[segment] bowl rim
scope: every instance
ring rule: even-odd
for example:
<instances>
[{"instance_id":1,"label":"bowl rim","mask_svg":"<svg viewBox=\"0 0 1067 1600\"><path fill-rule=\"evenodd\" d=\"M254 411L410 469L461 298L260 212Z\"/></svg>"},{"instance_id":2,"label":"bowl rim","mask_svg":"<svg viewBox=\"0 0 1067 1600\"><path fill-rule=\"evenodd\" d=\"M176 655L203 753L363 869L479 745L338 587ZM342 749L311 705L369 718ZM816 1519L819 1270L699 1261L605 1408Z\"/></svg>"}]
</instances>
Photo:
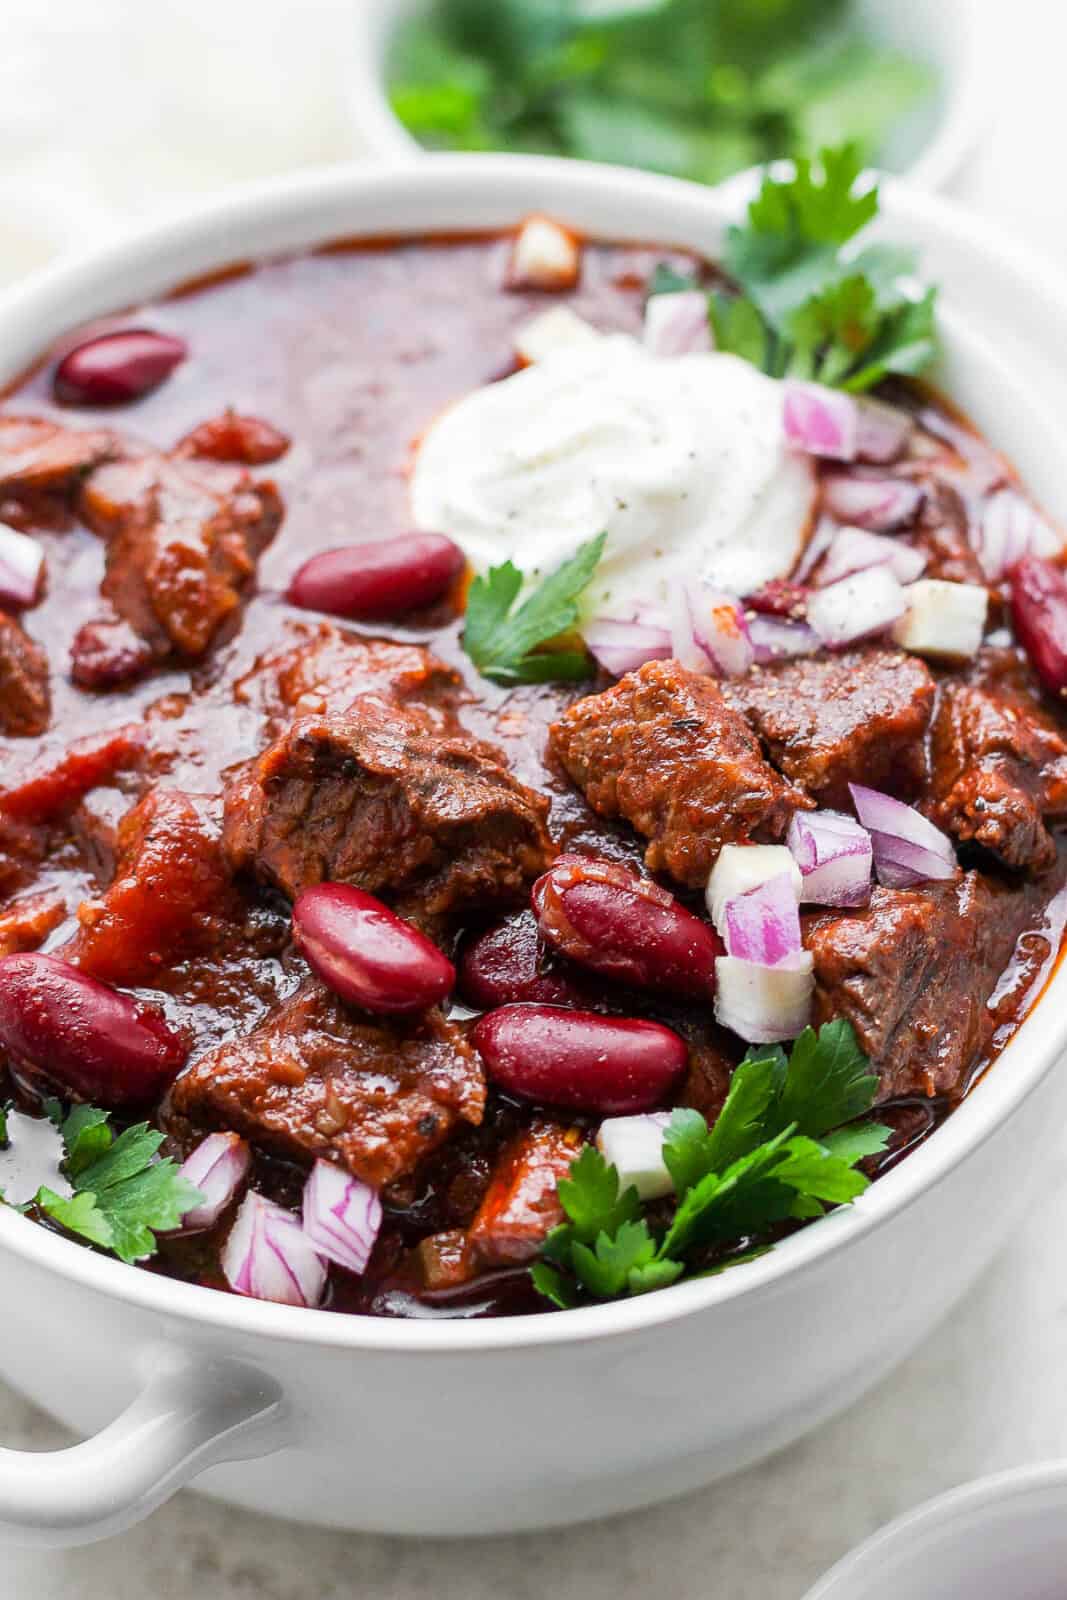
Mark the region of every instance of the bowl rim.
<instances>
[{"instance_id":1,"label":"bowl rim","mask_svg":"<svg viewBox=\"0 0 1067 1600\"><path fill-rule=\"evenodd\" d=\"M958 175L992 122L996 56L992 9L978 0L941 0L954 8L957 63L936 126L913 161L899 171L899 177L916 187L931 191L945 190ZM391 160L416 160L428 153L392 110L385 87L385 55L400 12L411 9L416 0L364 0L354 8L351 35L354 47L347 98L350 125L362 148L370 157Z\"/></svg>"},{"instance_id":2,"label":"bowl rim","mask_svg":"<svg viewBox=\"0 0 1067 1600\"><path fill-rule=\"evenodd\" d=\"M861 1581L902 1544L950 1530L955 1522L994 1507L1046 1497L1053 1490L1067 1510L1067 1460L1056 1460L1010 1469L954 1487L900 1514L848 1553L816 1581L802 1600L849 1600L856 1594L855 1581Z\"/></svg>"},{"instance_id":3,"label":"bowl rim","mask_svg":"<svg viewBox=\"0 0 1067 1600\"><path fill-rule=\"evenodd\" d=\"M612 218L609 226L588 225L593 236L650 237L624 220L650 213L664 243L707 249L709 227L719 232L737 215L742 189L730 196L680 180L552 158L498 155L440 155L390 168L359 165L307 171L225 192L188 211L136 228L73 261L62 261L0 297L0 352L9 340L22 359L0 357L0 377L23 369L27 348L40 354L60 334L124 298L111 284L125 277L151 296L196 274L173 263L182 251L203 269L249 258L248 240L261 238L254 259L268 259L346 235L324 216L356 214L346 236L396 236L396 226L359 224L359 207L408 205L426 220L403 228L410 235L455 231L457 217L475 205L515 220L536 208L573 220L587 211ZM642 1297L572 1310L483 1320L396 1320L288 1307L214 1291L127 1266L41 1227L0 1205L0 1248L89 1290L173 1320L291 1344L447 1356L485 1351L576 1344L641 1333L740 1298L772 1295L784 1280L848 1250L932 1190L992 1137L1052 1070L1065 1048L1067 987L1065 961L984 1079L929 1140L870 1188L853 1206L840 1209L784 1241L762 1258L716 1277L690 1280ZM884 190L883 215L922 247L935 242L946 261L954 248L960 281L970 287L977 264L1018 291L1008 304L1035 304L1058 320L1067 341L1067 285L1024 249L1003 250L994 232L942 200L895 182ZM948 292L940 319L949 344L977 356L996 379L993 391L1001 415L1021 414L1035 459L1059 460L1055 433L1006 360L972 329Z\"/></svg>"}]
</instances>

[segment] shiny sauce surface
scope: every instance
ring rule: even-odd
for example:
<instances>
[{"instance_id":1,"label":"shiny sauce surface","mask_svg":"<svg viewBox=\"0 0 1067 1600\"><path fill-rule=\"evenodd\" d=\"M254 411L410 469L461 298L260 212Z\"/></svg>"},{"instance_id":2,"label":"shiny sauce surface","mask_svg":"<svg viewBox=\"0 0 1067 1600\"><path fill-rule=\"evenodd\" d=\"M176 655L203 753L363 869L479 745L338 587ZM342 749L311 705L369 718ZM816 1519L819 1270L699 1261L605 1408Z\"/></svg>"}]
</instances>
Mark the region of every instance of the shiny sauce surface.
<instances>
[{"instance_id":1,"label":"shiny sauce surface","mask_svg":"<svg viewBox=\"0 0 1067 1600\"><path fill-rule=\"evenodd\" d=\"M148 728L150 781L197 794L217 794L228 772L264 749L264 713L254 670L258 662L312 634L319 619L289 605L283 595L295 571L315 552L410 531L407 472L418 436L449 402L513 369L514 330L546 306L544 296L499 289L506 241L417 239L342 247L249 266L74 332L4 400L5 412L52 417L70 427L104 426L166 451L195 426L229 408L268 419L293 440L285 456L256 474L276 482L286 505L281 529L259 562L255 589L237 621L192 669L166 667L119 691L90 693L75 686L65 669L75 633L98 612L104 541L45 501L30 520L47 553L47 592L23 620L52 662L53 715L50 731L39 740L0 739L0 785L10 787L32 763L47 762L77 737L133 722ZM487 1184L495 1155L529 1116L528 1110L495 1093L482 1128L468 1129L386 1197L386 1226L365 1279L332 1271L328 1308L384 1315L477 1316L543 1310L521 1267L487 1276L459 1292L422 1293L408 1265L408 1249L427 1234L464 1224ZM469 731L500 746L518 779L551 797L551 831L561 846L641 866L642 844L629 827L599 819L546 753L546 729L562 707L594 686L498 689L477 675L459 645L460 620L443 607L416 626L355 626L368 635L427 644L464 677L468 691L458 715ZM288 940L287 910L280 898L264 891L239 949L228 950L221 964L179 963L136 991L194 1037L192 1058L219 1041L245 1033L295 990L307 972ZM134 406L74 412L53 402L50 384L55 357L85 335L110 327L148 326L181 336L190 354L168 382ZM567 302L601 331L638 332L648 280L657 262L689 259L664 249L587 244L580 286ZM109 869L84 826L56 844L33 887L60 889L68 911L41 948L58 950L72 935L78 903L107 887ZM1032 933L1025 935L995 997L998 1029L990 1057L1006 1042L1052 958L1038 895ZM151 1268L222 1288L217 1235L167 1242ZM908 1099L881 1109L895 1134L886 1167L925 1137L951 1107L946 1101ZM722 1047L716 1028L701 1010L649 1003L641 1012L671 1022L696 1046ZM296 1206L304 1173L290 1163L259 1154L256 1185ZM119 783L94 791L85 802L104 836L142 793ZM960 421L918 390L894 397L923 412L925 421L959 437ZM961 453L954 467L962 489L979 496L984 453L977 467ZM34 1090L14 1074L20 1104L35 1110ZM605 1009L633 1009L633 998L607 991Z\"/></svg>"}]
</instances>

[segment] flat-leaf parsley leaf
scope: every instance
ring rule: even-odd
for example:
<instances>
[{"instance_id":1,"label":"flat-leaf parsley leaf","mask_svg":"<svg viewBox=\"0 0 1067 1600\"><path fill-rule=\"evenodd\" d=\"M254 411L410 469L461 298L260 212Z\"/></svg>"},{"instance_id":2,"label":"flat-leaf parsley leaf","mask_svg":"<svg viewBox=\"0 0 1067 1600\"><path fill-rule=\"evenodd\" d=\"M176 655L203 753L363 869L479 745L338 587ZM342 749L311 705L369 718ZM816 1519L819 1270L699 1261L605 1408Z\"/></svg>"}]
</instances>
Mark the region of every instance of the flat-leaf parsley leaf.
<instances>
[{"instance_id":1,"label":"flat-leaf parsley leaf","mask_svg":"<svg viewBox=\"0 0 1067 1600\"><path fill-rule=\"evenodd\" d=\"M563 650L547 651L540 648L573 629L579 617L579 600L589 583L603 553L606 536L603 532L580 546L574 555L541 582L515 610L525 576L509 561L491 569L485 577L476 577L469 590L463 638L464 649L482 675L500 684L530 683L579 679L589 675L590 663L584 651Z\"/></svg>"},{"instance_id":2,"label":"flat-leaf parsley leaf","mask_svg":"<svg viewBox=\"0 0 1067 1600\"><path fill-rule=\"evenodd\" d=\"M809 380L857 392L871 388L891 373L915 376L923 371L936 354L935 289L920 291L914 287L915 254L881 242L860 247L858 237L878 213L879 187L865 174L858 146L824 150L816 161L800 157L787 175L769 171L749 209L746 223L729 229L722 263L740 293L713 292L708 299L717 348L752 362L773 376ZM669 292L693 285L664 273L653 279L652 292Z\"/></svg>"},{"instance_id":3,"label":"flat-leaf parsley leaf","mask_svg":"<svg viewBox=\"0 0 1067 1600\"><path fill-rule=\"evenodd\" d=\"M156 1156L164 1135L141 1122L114 1136L107 1112L88 1106L74 1106L66 1117L56 1101L48 1102L47 1112L59 1129L65 1152L62 1169L74 1193L65 1198L46 1186L39 1189L33 1204L68 1231L131 1262L147 1259L157 1251L155 1234L178 1228L184 1215L202 1200L200 1192L181 1175L173 1159Z\"/></svg>"},{"instance_id":4,"label":"flat-leaf parsley leaf","mask_svg":"<svg viewBox=\"0 0 1067 1600\"><path fill-rule=\"evenodd\" d=\"M877 1082L847 1020L835 1020L816 1032L808 1028L787 1053L779 1045L752 1049L734 1073L727 1098L712 1128L694 1109L676 1109L664 1137L664 1159L677 1193L674 1214L665 1219L661 1205L645 1214L635 1188L621 1189L618 1173L592 1145L585 1148L557 1189L566 1220L550 1234L532 1274L536 1289L559 1306L640 1293L675 1281L684 1274L699 1275L761 1254L770 1246L750 1243L782 1224L821 1217L828 1207L849 1203L869 1186L857 1163L887 1147L889 1128L857 1119L873 1105ZM708 1261L706 1253L744 1244L744 1254Z\"/></svg>"}]
</instances>

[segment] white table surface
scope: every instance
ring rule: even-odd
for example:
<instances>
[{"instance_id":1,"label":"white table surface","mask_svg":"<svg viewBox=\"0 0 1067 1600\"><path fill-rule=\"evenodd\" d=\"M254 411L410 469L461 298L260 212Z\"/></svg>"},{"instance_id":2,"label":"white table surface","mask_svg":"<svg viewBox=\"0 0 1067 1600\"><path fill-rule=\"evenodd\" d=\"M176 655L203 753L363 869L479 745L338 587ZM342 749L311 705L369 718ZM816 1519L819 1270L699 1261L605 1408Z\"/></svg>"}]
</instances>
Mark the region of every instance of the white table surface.
<instances>
[{"instance_id":1,"label":"white table surface","mask_svg":"<svg viewBox=\"0 0 1067 1600\"><path fill-rule=\"evenodd\" d=\"M448 1544L323 1533L257 1518L183 1493L145 1526L105 1545L58 1555L5 1550L0 1558L0 1598L9 1600L436 1600L633 1600L651 1593L692 1600L797 1600L819 1573L883 1522L933 1493L990 1471L1067 1453L1067 1134L1058 1161L1047 1176L1040 1208L977 1289L896 1374L834 1424L773 1460L704 1493L622 1520L550 1535ZM87 237L115 216L141 215L229 181L347 155L343 59L345 0L5 0L0 72L0 281L31 265L54 246L53 209L58 199L65 229ZM1056 0L1014 0L1003 29L1002 89L985 146L958 186L960 197L1067 265L1067 200L1055 154L1061 134L1067 17ZM0 1439L7 1445L46 1449L63 1441L61 1431L13 1394L0 1389Z\"/></svg>"}]
</instances>

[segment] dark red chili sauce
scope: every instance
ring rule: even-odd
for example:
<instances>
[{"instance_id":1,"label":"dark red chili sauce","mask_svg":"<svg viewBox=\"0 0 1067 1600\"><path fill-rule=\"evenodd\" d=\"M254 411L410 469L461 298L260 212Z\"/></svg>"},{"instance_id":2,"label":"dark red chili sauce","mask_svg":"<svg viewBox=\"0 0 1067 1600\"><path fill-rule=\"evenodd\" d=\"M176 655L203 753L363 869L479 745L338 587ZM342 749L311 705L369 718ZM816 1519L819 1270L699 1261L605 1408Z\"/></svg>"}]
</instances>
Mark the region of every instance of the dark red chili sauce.
<instances>
[{"instance_id":1,"label":"dark red chili sauce","mask_svg":"<svg viewBox=\"0 0 1067 1600\"><path fill-rule=\"evenodd\" d=\"M296 571L316 552L410 532L406 475L417 435L448 402L513 369L514 330L547 305L545 296L502 287L503 240L419 238L355 245L240 268L72 334L6 396L0 416L0 519L40 540L47 560L43 595L17 618L32 644L30 660L0 661L0 701L11 708L0 747L0 954L40 950L70 959L156 1010L189 1044L186 1071L266 1023L308 985L308 967L289 937L289 897L279 885L218 856L217 798L298 714L331 712L380 680L313 689L298 707L281 678L322 645L342 655L360 637L427 648L459 682L428 674L410 693L415 705L447 703L461 730L496 747L514 779L550 800L549 833L558 849L643 869L644 840L624 821L598 817L547 747L547 728L569 704L611 681L503 690L478 676L460 647L459 592L401 623L355 624L300 611L283 597ZM1010 1037L1050 956L1045 909L1063 882L1054 828L1067 817L1067 723L1007 631L1009 588L993 585L989 641L975 662L929 669L930 686L895 688L902 674L884 641L857 647L853 673L889 758L879 781L923 806L956 835L968 887L950 913L918 891L868 912L859 955L826 926L841 914L814 912L807 927L820 946L822 1004L866 1015L886 1083L880 1114L895 1130L884 1169L931 1132ZM482 1117L451 1116L447 1139L419 1124L410 1158L384 1182L385 1225L364 1276L331 1270L327 1308L380 1315L477 1316L544 1310L525 1269L531 1245L494 1236L490 1183L507 1188L518 1164L557 1159L560 1140L578 1148L591 1119L519 1102L490 1087ZM122 581L102 600L108 546L148 511L113 506L137 488L97 477L147 452L237 450L228 409L265 425L242 445L252 461L242 482L211 480L224 504L269 482L282 520L230 584L238 598L201 648L173 649ZM706 998L690 1003L598 980L539 947L522 890L420 917L423 928L461 966L475 936L506 924L498 946L536 981L530 996L668 1024L688 1042L691 1060L674 1099L714 1116L744 1046L714 1025ZM951 411L915 386L885 396L919 417L908 455L883 471L923 485L923 508L900 536L925 551L928 576L984 582L968 538L990 494L1014 481L1010 470ZM73 408L52 398L56 360L94 333L136 327L184 341L186 357L135 405ZM655 264L694 265L678 251L586 244L578 289L556 297L603 331L637 331ZM97 459L44 482L6 468L4 423L26 415L108 435ZM256 1188L296 1210L310 1157L248 1126ZM218 1258L233 1211L208 1233L164 1241L151 1269L225 1289ZM785 732L745 704L765 753L802 786L812 729ZM58 1084L46 1061L10 1058L0 1093L31 1113ZM225 1115L193 1115L176 1092L152 1108L180 1157ZM139 843L119 831L125 817L154 793L197 797L180 813L164 805ZM106 914L116 875L134 879L117 943L108 944ZM157 919L200 874L211 880L190 909ZM22 692L41 650L50 706ZM844 712L837 760L859 738ZM800 666L819 697L824 658ZM407 703L392 664L383 692ZM702 915L699 894L661 880ZM451 1019L462 1028L478 1008L456 1004ZM930 945L940 947L936 982L928 969ZM463 1256L471 1224L483 1246ZM245 515L263 519L266 490ZM958 931L946 942L938 917Z\"/></svg>"}]
</instances>

